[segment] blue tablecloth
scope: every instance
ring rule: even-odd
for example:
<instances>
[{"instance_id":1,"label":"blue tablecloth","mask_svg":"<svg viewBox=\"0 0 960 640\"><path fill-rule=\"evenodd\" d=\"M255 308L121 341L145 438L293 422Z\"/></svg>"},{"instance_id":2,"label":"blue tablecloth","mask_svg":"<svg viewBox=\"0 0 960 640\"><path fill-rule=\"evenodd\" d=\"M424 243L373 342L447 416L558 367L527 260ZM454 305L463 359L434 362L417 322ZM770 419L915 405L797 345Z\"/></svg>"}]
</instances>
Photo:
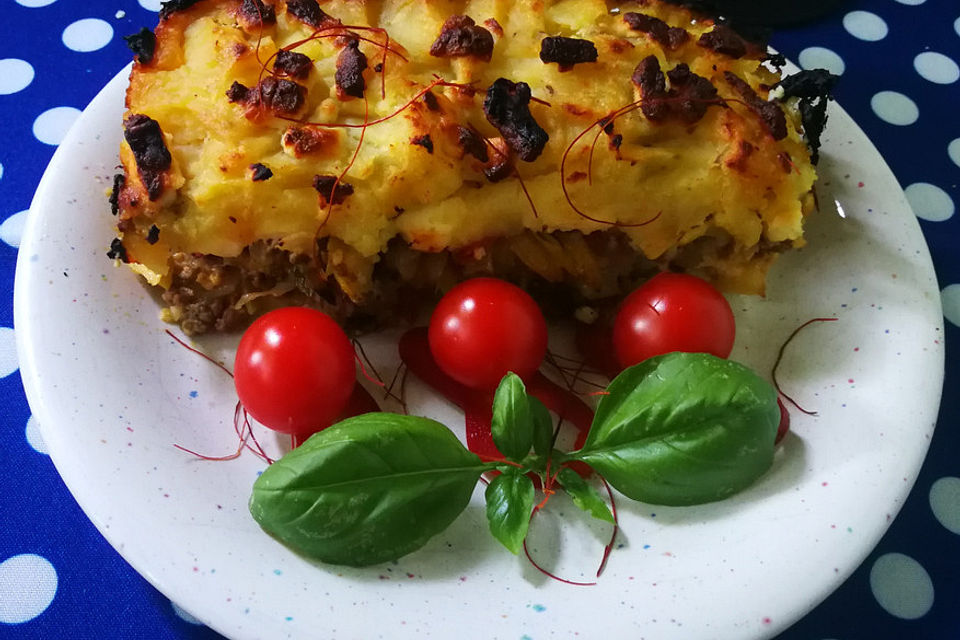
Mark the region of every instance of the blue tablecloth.
<instances>
[{"instance_id":1,"label":"blue tablecloth","mask_svg":"<svg viewBox=\"0 0 960 640\"><path fill-rule=\"evenodd\" d=\"M11 305L19 235L35 188L63 133L98 90L132 57L121 37L156 23L160 0L0 0L0 365L0 469L0 638L217 638L138 576L95 530L65 488L48 456L27 404L18 373ZM930 452L908 502L872 554L840 589L780 637L786 639L960 638L960 466L956 453L960 448L959 359L955 358L960 331L960 216L953 215L960 197L960 69L960 5L954 0L854 0L817 22L778 31L773 46L804 67L825 66L843 77L835 95L881 151L905 189L930 246L941 287L946 320L947 366L943 405Z\"/></svg>"}]
</instances>

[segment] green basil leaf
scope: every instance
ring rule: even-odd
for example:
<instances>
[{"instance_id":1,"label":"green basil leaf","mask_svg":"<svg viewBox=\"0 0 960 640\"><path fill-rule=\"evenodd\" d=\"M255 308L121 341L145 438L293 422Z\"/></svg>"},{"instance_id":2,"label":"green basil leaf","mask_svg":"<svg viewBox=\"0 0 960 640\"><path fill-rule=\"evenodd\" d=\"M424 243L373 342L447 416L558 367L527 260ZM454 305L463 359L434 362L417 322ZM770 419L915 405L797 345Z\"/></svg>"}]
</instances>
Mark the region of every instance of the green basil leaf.
<instances>
[{"instance_id":1,"label":"green basil leaf","mask_svg":"<svg viewBox=\"0 0 960 640\"><path fill-rule=\"evenodd\" d=\"M549 411L543 403L535 397L528 395L528 399L533 429L533 448L536 454L541 455L546 455L550 453L553 442L554 425L552 416Z\"/></svg>"},{"instance_id":2,"label":"green basil leaf","mask_svg":"<svg viewBox=\"0 0 960 640\"><path fill-rule=\"evenodd\" d=\"M575 505L595 518L614 524L615 520L610 509L599 493L576 472L572 468L565 467L560 472L557 477L560 484L571 498Z\"/></svg>"},{"instance_id":3,"label":"green basil leaf","mask_svg":"<svg viewBox=\"0 0 960 640\"><path fill-rule=\"evenodd\" d=\"M522 380L515 373L507 373L499 384L494 396L491 427L494 443L499 451L508 459L521 460L532 448L534 431L528 399Z\"/></svg>"},{"instance_id":4,"label":"green basil leaf","mask_svg":"<svg viewBox=\"0 0 960 640\"><path fill-rule=\"evenodd\" d=\"M598 407L591 430L582 449L570 457L585 461L608 480L610 484L632 499L655 504L686 505L720 500L746 487L767 470L772 463L779 412L774 388L745 366L706 354L672 353L652 358L627 369L612 381Z\"/></svg>"},{"instance_id":5,"label":"green basil leaf","mask_svg":"<svg viewBox=\"0 0 960 640\"><path fill-rule=\"evenodd\" d=\"M347 419L318 433L265 470L255 482L249 506L254 518L264 530L298 553L328 563L363 566L395 559L422 547L428 539L446 528L468 504L480 474L491 467L465 449L458 439L443 425L430 419L386 413L371 413Z\"/></svg>"},{"instance_id":6,"label":"green basil leaf","mask_svg":"<svg viewBox=\"0 0 960 640\"><path fill-rule=\"evenodd\" d=\"M485 492L486 513L491 533L512 553L517 554L521 549L528 530L535 496L535 489L531 478L515 470L502 473L492 479Z\"/></svg>"}]
</instances>

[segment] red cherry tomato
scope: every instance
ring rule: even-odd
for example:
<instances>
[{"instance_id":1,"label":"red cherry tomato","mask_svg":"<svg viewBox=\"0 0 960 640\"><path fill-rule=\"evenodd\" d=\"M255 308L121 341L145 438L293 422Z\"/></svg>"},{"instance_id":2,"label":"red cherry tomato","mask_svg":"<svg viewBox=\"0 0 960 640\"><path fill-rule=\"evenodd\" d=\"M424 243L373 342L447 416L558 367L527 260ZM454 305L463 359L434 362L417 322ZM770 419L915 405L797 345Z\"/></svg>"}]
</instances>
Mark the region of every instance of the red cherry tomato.
<instances>
[{"instance_id":1,"label":"red cherry tomato","mask_svg":"<svg viewBox=\"0 0 960 640\"><path fill-rule=\"evenodd\" d=\"M735 339L735 321L730 305L721 293L704 280L687 274L661 273L631 293L623 302L614 320L613 335L614 350L621 365L627 367L654 356L675 351L705 353L725 358L729 355Z\"/></svg>"},{"instance_id":2,"label":"red cherry tomato","mask_svg":"<svg viewBox=\"0 0 960 640\"><path fill-rule=\"evenodd\" d=\"M257 421L276 431L297 435L308 435L332 424L344 409L353 391L356 380L353 347L340 327L326 314L312 309L297 307L288 307L269 312L255 321L243 335L236 355L234 371L236 389L241 403Z\"/></svg>"},{"instance_id":3,"label":"red cherry tomato","mask_svg":"<svg viewBox=\"0 0 960 640\"><path fill-rule=\"evenodd\" d=\"M431 352L439 367L448 375L462 384L475 389L494 389L506 373L512 371L524 379L537 371L545 355L547 346L547 326L541 311L531 297L521 289L507 282L492 278L476 278L457 285L442 298L432 315L429 326L428 335Z\"/></svg>"}]
</instances>

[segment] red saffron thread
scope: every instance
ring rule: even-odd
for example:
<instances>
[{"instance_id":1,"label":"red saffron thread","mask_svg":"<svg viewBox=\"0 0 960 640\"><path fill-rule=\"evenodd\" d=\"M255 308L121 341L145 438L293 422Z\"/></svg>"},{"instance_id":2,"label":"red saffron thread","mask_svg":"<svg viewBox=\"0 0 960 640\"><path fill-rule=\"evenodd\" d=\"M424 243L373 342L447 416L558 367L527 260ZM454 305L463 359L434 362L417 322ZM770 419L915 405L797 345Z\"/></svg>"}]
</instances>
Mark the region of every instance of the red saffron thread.
<instances>
[{"instance_id":1,"label":"red saffron thread","mask_svg":"<svg viewBox=\"0 0 960 640\"><path fill-rule=\"evenodd\" d=\"M777 378L777 370L784 356L785 349L800 332L802 330L812 324L818 322L831 322L839 320L835 317L826 318L820 317L808 320L795 329L781 346L771 372L771 376L774 386L779 394L801 412L807 415L814 416L818 415L817 412L805 409L801 406L790 396L784 392Z\"/></svg>"},{"instance_id":2,"label":"red saffron thread","mask_svg":"<svg viewBox=\"0 0 960 640\"><path fill-rule=\"evenodd\" d=\"M560 577L546 569L536 562L530 552L525 538L522 545L526 557L533 567L543 574L552 579L562 583L574 586L595 586L597 582L579 582ZM539 510L535 507L531 514L530 521L532 522L534 517Z\"/></svg>"},{"instance_id":3,"label":"red saffron thread","mask_svg":"<svg viewBox=\"0 0 960 640\"><path fill-rule=\"evenodd\" d=\"M233 374L224 364L216 360L199 350L191 346L171 332L168 328L165 331L169 336L183 347L207 360L221 369L232 378Z\"/></svg>"},{"instance_id":4,"label":"red saffron thread","mask_svg":"<svg viewBox=\"0 0 960 640\"><path fill-rule=\"evenodd\" d=\"M597 578L599 578L606 566L618 533L619 527L619 523L616 505L613 493L611 488L606 480L598 474L602 483L606 490L610 500L611 510L614 521L613 529L610 540L604 549L602 559L596 574Z\"/></svg>"},{"instance_id":5,"label":"red saffron thread","mask_svg":"<svg viewBox=\"0 0 960 640\"><path fill-rule=\"evenodd\" d=\"M269 464L274 462L265 452L257 440L255 435L246 410L238 399L235 409L233 422L235 432L240 442L236 452L225 456L210 456L202 454L178 444L174 443L174 447L204 460L217 461L227 461L237 458L245 448ZM199 350L191 346L167 329L165 332L182 347L212 363L233 378L233 373L225 365ZM240 419L241 413L243 416L242 427ZM254 445L249 444L252 440Z\"/></svg>"},{"instance_id":6,"label":"red saffron thread","mask_svg":"<svg viewBox=\"0 0 960 640\"><path fill-rule=\"evenodd\" d=\"M355 349L354 353L355 359L360 367L362 375L370 382L382 388L386 388L384 381L366 354L364 349L357 339L351 341ZM368 365L373 373L373 376L366 370Z\"/></svg>"},{"instance_id":7,"label":"red saffron thread","mask_svg":"<svg viewBox=\"0 0 960 640\"><path fill-rule=\"evenodd\" d=\"M621 114L639 107L639 103L633 103L621 108L609 115L599 119L578 134L564 151L561 158L560 175L561 187L565 198L572 210L585 219L601 224L623 227L640 227L654 222L660 215L660 211L651 219L638 223L625 223L618 221L603 220L592 216L583 211L574 204L566 185L566 164L569 155L577 143L582 138L595 126L599 127L601 132Z\"/></svg>"}]
</instances>

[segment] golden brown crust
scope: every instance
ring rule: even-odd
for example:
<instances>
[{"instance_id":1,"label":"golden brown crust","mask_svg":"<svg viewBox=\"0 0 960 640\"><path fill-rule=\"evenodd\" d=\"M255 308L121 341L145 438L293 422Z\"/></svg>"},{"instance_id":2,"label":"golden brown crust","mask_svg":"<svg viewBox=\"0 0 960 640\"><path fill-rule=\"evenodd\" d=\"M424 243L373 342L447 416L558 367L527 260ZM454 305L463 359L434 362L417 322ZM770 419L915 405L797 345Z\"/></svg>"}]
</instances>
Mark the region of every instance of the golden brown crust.
<instances>
[{"instance_id":1,"label":"golden brown crust","mask_svg":"<svg viewBox=\"0 0 960 640\"><path fill-rule=\"evenodd\" d=\"M467 260L469 269L415 270L416 284L429 291L486 268L515 279L566 283L584 297L608 295L653 265L695 271L733 290L762 292L765 272L777 253L801 243L806 197L815 179L796 108L767 98L780 76L760 64L765 53L724 26L676 6L652 0L615 7L597 0L525 3L472 0L450 7L425 0L376 2L296 0L179 0L162 11L152 58L135 62L127 97L128 114L157 123L150 147L169 151L170 163L151 163L127 140L119 150L125 176L115 194L122 245L137 272L161 287L200 290L175 256L198 256L239 269L251 246L262 244L278 249L314 289L301 295L334 299L352 312L375 308L385 296L377 271L398 250L461 256L496 250L512 260ZM604 257L587 238L614 232L633 257L635 269L607 279L589 275L604 272ZM227 308L255 293L256 278L243 278ZM237 311L256 312L261 305L250 302ZM270 285L271 296L292 295ZM567 253L577 258L566 270Z\"/></svg>"}]
</instances>

